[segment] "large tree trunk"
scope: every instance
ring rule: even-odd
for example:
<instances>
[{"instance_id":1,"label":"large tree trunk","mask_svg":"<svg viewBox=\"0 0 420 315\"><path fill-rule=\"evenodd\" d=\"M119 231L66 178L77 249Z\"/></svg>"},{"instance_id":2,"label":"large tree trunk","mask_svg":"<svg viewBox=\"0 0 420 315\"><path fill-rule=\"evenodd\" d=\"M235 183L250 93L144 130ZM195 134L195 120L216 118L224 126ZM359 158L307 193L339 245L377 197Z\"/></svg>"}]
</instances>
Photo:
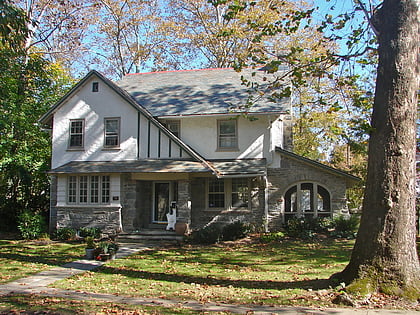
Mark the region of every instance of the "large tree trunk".
<instances>
[{"instance_id":1,"label":"large tree trunk","mask_svg":"<svg viewBox=\"0 0 420 315\"><path fill-rule=\"evenodd\" d=\"M417 93L419 86L419 0L385 0L374 18L373 22L378 31L379 57L374 105L372 119L372 131L369 144L368 173L360 228L350 262L340 275L347 283L357 279L364 279L372 288L394 293L403 292L405 288L411 288L411 293L420 288L420 269L416 246L415 209L415 160ZM417 299L420 294L417 290Z\"/></svg>"}]
</instances>

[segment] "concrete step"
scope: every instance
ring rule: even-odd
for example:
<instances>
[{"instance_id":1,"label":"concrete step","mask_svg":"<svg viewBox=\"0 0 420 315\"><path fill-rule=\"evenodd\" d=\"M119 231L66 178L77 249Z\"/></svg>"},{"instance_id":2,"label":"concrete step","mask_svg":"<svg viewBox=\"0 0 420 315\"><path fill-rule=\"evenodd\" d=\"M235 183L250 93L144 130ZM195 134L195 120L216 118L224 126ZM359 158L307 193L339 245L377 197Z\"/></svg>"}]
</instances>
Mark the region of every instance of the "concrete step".
<instances>
[{"instance_id":1,"label":"concrete step","mask_svg":"<svg viewBox=\"0 0 420 315\"><path fill-rule=\"evenodd\" d=\"M174 231L159 230L143 230L130 233L120 233L115 241L119 242L124 243L129 243L142 242L146 240L150 240L157 241L161 240L164 241L170 241L179 242L183 240L183 235L177 235Z\"/></svg>"}]
</instances>

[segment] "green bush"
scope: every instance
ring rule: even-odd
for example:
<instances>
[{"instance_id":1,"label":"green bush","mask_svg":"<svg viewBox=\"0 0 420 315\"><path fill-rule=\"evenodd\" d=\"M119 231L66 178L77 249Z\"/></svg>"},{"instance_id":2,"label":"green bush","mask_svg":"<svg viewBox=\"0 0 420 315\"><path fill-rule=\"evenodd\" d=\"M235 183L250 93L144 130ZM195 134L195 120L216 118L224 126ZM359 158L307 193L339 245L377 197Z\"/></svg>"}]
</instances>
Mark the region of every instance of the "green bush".
<instances>
[{"instance_id":1,"label":"green bush","mask_svg":"<svg viewBox=\"0 0 420 315\"><path fill-rule=\"evenodd\" d=\"M234 222L229 224L223 227L222 232L222 237L221 239L225 241L232 241L246 237L251 231L252 230L250 225L248 224L243 223L240 221L236 221Z\"/></svg>"},{"instance_id":2,"label":"green bush","mask_svg":"<svg viewBox=\"0 0 420 315\"><path fill-rule=\"evenodd\" d=\"M55 233L55 239L62 241L66 241L73 240L76 238L76 230L72 228L66 227L62 228L59 228Z\"/></svg>"},{"instance_id":3,"label":"green bush","mask_svg":"<svg viewBox=\"0 0 420 315\"><path fill-rule=\"evenodd\" d=\"M261 234L260 238L261 242L266 243L268 243L278 241L284 238L285 236L286 235L282 232L281 231L277 232L267 233Z\"/></svg>"},{"instance_id":4,"label":"green bush","mask_svg":"<svg viewBox=\"0 0 420 315\"><path fill-rule=\"evenodd\" d=\"M213 244L217 243L221 240L222 236L222 229L220 225L215 223L216 224L212 224L208 225L201 229L195 230L191 233L189 237L189 241L192 243L199 244Z\"/></svg>"},{"instance_id":5,"label":"green bush","mask_svg":"<svg viewBox=\"0 0 420 315\"><path fill-rule=\"evenodd\" d=\"M79 236L83 238L90 237L96 238L100 238L102 231L100 228L94 227L83 227L79 229Z\"/></svg>"},{"instance_id":6,"label":"green bush","mask_svg":"<svg viewBox=\"0 0 420 315\"><path fill-rule=\"evenodd\" d=\"M331 234L335 237L348 238L352 238L356 237L360 221L359 217L355 215L352 215L348 217L341 215L336 217L332 220L332 224L333 230Z\"/></svg>"},{"instance_id":7,"label":"green bush","mask_svg":"<svg viewBox=\"0 0 420 315\"><path fill-rule=\"evenodd\" d=\"M18 217L18 228L23 239L36 239L46 232L46 223L44 217L40 214L27 210L24 210Z\"/></svg>"},{"instance_id":8,"label":"green bush","mask_svg":"<svg viewBox=\"0 0 420 315\"><path fill-rule=\"evenodd\" d=\"M312 238L318 233L323 233L327 234L332 225L331 219L322 217L318 218L314 218L310 217L311 218L292 218L287 221L286 228L286 234L291 237L297 238L301 238L305 239Z\"/></svg>"}]
</instances>

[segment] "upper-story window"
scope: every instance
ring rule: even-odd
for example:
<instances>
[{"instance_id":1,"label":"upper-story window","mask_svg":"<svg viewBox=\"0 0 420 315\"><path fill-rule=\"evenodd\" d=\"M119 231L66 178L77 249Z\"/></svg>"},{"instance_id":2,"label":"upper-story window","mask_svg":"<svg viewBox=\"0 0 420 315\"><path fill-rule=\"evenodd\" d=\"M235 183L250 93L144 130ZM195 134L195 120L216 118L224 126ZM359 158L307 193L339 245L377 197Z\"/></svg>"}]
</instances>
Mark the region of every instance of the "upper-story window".
<instances>
[{"instance_id":1,"label":"upper-story window","mask_svg":"<svg viewBox=\"0 0 420 315\"><path fill-rule=\"evenodd\" d=\"M237 120L235 119L228 119L226 120L218 120L218 150L234 150L238 149L238 141L237 124Z\"/></svg>"},{"instance_id":2,"label":"upper-story window","mask_svg":"<svg viewBox=\"0 0 420 315\"><path fill-rule=\"evenodd\" d=\"M179 138L180 136L180 121L178 120L168 120L163 123L166 127L168 129L176 136Z\"/></svg>"},{"instance_id":3,"label":"upper-story window","mask_svg":"<svg viewBox=\"0 0 420 315\"><path fill-rule=\"evenodd\" d=\"M118 147L120 144L120 118L105 118L104 123L104 146L110 148L114 147Z\"/></svg>"},{"instance_id":4,"label":"upper-story window","mask_svg":"<svg viewBox=\"0 0 420 315\"><path fill-rule=\"evenodd\" d=\"M99 90L99 82L93 82L92 85L92 92L98 92Z\"/></svg>"},{"instance_id":5,"label":"upper-story window","mask_svg":"<svg viewBox=\"0 0 420 315\"><path fill-rule=\"evenodd\" d=\"M70 123L69 145L70 150L71 149L82 149L84 145L84 126L85 124L84 119L79 119L75 120L71 120Z\"/></svg>"}]
</instances>

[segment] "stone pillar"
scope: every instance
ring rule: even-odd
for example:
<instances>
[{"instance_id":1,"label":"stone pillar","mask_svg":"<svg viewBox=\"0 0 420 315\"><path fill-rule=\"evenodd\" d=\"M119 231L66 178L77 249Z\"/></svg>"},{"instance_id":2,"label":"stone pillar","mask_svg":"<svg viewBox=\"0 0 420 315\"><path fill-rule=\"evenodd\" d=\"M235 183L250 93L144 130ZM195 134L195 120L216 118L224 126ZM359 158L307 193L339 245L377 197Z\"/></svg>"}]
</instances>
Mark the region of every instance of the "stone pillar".
<instances>
[{"instance_id":1,"label":"stone pillar","mask_svg":"<svg viewBox=\"0 0 420 315\"><path fill-rule=\"evenodd\" d=\"M179 181L178 182L178 202L177 200L178 205L177 222L181 223L185 223L189 225L191 224L191 190L190 181L188 180L181 180Z\"/></svg>"}]
</instances>

